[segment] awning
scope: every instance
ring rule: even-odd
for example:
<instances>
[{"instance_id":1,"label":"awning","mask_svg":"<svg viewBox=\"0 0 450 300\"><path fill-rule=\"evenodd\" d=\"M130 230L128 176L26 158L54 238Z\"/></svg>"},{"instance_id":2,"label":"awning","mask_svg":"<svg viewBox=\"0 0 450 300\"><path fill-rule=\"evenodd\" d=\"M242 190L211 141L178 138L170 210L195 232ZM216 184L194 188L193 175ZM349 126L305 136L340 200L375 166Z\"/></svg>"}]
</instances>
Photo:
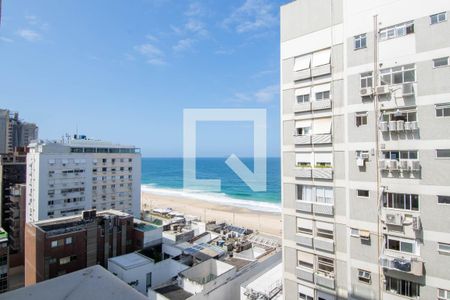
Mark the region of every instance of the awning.
<instances>
[{"instance_id":1,"label":"awning","mask_svg":"<svg viewBox=\"0 0 450 300\"><path fill-rule=\"evenodd\" d=\"M297 252L298 260L314 265L314 255L310 253L301 251L299 251Z\"/></svg>"},{"instance_id":2,"label":"awning","mask_svg":"<svg viewBox=\"0 0 450 300\"><path fill-rule=\"evenodd\" d=\"M331 84L329 83L325 84L324 84L313 86L313 92L314 94L320 92L330 91L331 89Z\"/></svg>"},{"instance_id":3,"label":"awning","mask_svg":"<svg viewBox=\"0 0 450 300\"><path fill-rule=\"evenodd\" d=\"M297 219L297 227L302 228L304 228L312 230L313 228L313 221L308 219L298 218Z\"/></svg>"},{"instance_id":4,"label":"awning","mask_svg":"<svg viewBox=\"0 0 450 300\"><path fill-rule=\"evenodd\" d=\"M310 152L303 152L301 153L296 153L296 163L311 163L312 161L312 153Z\"/></svg>"},{"instance_id":5,"label":"awning","mask_svg":"<svg viewBox=\"0 0 450 300\"><path fill-rule=\"evenodd\" d=\"M311 88L309 87L305 88L303 88L297 89L295 91L295 96L307 95L311 93Z\"/></svg>"},{"instance_id":6,"label":"awning","mask_svg":"<svg viewBox=\"0 0 450 300\"><path fill-rule=\"evenodd\" d=\"M320 119L314 119L313 122L313 134L330 134L331 132L331 123L332 119L330 118L322 118Z\"/></svg>"},{"instance_id":7,"label":"awning","mask_svg":"<svg viewBox=\"0 0 450 300\"><path fill-rule=\"evenodd\" d=\"M311 127L312 123L312 120L297 120L299 121L295 121L295 127L298 128L304 128Z\"/></svg>"},{"instance_id":8,"label":"awning","mask_svg":"<svg viewBox=\"0 0 450 300\"><path fill-rule=\"evenodd\" d=\"M370 232L366 230L359 230L359 234L361 238L364 238L369 239L370 237Z\"/></svg>"},{"instance_id":9,"label":"awning","mask_svg":"<svg viewBox=\"0 0 450 300\"><path fill-rule=\"evenodd\" d=\"M303 294L312 298L314 298L314 289L300 284L298 284L298 292Z\"/></svg>"},{"instance_id":10,"label":"awning","mask_svg":"<svg viewBox=\"0 0 450 300\"><path fill-rule=\"evenodd\" d=\"M331 48L327 49L313 53L312 66L315 67L323 65L330 64Z\"/></svg>"},{"instance_id":11,"label":"awning","mask_svg":"<svg viewBox=\"0 0 450 300\"><path fill-rule=\"evenodd\" d=\"M307 54L299 57L296 57L294 63L294 67L293 71L299 71L310 68L311 58L311 54Z\"/></svg>"},{"instance_id":12,"label":"awning","mask_svg":"<svg viewBox=\"0 0 450 300\"><path fill-rule=\"evenodd\" d=\"M330 152L315 152L315 163L332 163L332 153Z\"/></svg>"},{"instance_id":13,"label":"awning","mask_svg":"<svg viewBox=\"0 0 450 300\"><path fill-rule=\"evenodd\" d=\"M333 223L328 223L324 222L316 221L316 227L319 229L327 230L332 231L334 231L334 228Z\"/></svg>"}]
</instances>

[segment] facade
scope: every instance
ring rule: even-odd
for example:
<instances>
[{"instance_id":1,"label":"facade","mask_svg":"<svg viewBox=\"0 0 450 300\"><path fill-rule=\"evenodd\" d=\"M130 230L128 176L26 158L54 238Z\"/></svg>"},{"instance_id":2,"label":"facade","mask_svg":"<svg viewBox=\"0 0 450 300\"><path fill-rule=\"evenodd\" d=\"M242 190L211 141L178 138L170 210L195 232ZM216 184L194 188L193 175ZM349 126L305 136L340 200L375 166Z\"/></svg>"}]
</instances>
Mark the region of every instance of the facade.
<instances>
[{"instance_id":1,"label":"facade","mask_svg":"<svg viewBox=\"0 0 450 300\"><path fill-rule=\"evenodd\" d=\"M116 210L109 210L96 213L95 209L76 216L64 217L35 222L26 224L25 233L25 282L26 286L98 264L106 267L109 258L134 251L132 240L134 233L133 216Z\"/></svg>"},{"instance_id":2,"label":"facade","mask_svg":"<svg viewBox=\"0 0 450 300\"><path fill-rule=\"evenodd\" d=\"M79 214L83 210L92 209L103 210L114 209L130 213L136 217L140 216L140 193L141 157L138 149L133 146L126 146L88 139L83 136L59 143L38 141L30 144L27 159L27 204L26 219L28 223L46 219Z\"/></svg>"},{"instance_id":3,"label":"facade","mask_svg":"<svg viewBox=\"0 0 450 300\"><path fill-rule=\"evenodd\" d=\"M9 213L9 217L7 221L8 225L7 229L6 229L9 234L10 261L10 267L14 267L24 265L24 251L25 247L24 245L25 223L26 194L26 184L17 184L11 187L10 192L8 203Z\"/></svg>"},{"instance_id":4,"label":"facade","mask_svg":"<svg viewBox=\"0 0 450 300\"><path fill-rule=\"evenodd\" d=\"M0 109L0 154L10 153L13 152L16 147L25 147L33 140L38 139L38 128L36 124L24 122L19 119L19 114L16 112L11 112L8 110Z\"/></svg>"},{"instance_id":5,"label":"facade","mask_svg":"<svg viewBox=\"0 0 450 300\"><path fill-rule=\"evenodd\" d=\"M328 300L333 299L444 299L450 295L450 274L446 266L450 266L450 237L448 233L450 206L450 98L450 25L449 18L450 2L445 0L424 1L416 0L296 0L281 7L281 94L282 168L284 299Z\"/></svg>"},{"instance_id":6,"label":"facade","mask_svg":"<svg viewBox=\"0 0 450 300\"><path fill-rule=\"evenodd\" d=\"M9 261L8 240L8 233L0 227L0 293L5 293L8 289L8 281Z\"/></svg>"},{"instance_id":7,"label":"facade","mask_svg":"<svg viewBox=\"0 0 450 300\"><path fill-rule=\"evenodd\" d=\"M15 148L15 151L5 154L0 155L0 191L1 211L0 213L1 227L2 225L7 231L9 227L10 209L10 205L9 201L12 187L16 184L24 184L26 180L26 155L25 148Z\"/></svg>"}]
</instances>

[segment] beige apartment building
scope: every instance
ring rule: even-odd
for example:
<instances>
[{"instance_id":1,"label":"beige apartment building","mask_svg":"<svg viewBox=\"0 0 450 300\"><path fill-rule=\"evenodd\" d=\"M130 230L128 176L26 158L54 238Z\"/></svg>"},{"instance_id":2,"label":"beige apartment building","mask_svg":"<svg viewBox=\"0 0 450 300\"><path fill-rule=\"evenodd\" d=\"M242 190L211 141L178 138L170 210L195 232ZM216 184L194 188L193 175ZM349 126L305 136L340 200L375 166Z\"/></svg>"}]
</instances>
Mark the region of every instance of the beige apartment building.
<instances>
[{"instance_id":1,"label":"beige apartment building","mask_svg":"<svg viewBox=\"0 0 450 300\"><path fill-rule=\"evenodd\" d=\"M296 0L281 7L281 117L282 139L282 177L284 293L286 299L324 300L345 299L450 299L450 62L450 0Z\"/></svg>"}]
</instances>

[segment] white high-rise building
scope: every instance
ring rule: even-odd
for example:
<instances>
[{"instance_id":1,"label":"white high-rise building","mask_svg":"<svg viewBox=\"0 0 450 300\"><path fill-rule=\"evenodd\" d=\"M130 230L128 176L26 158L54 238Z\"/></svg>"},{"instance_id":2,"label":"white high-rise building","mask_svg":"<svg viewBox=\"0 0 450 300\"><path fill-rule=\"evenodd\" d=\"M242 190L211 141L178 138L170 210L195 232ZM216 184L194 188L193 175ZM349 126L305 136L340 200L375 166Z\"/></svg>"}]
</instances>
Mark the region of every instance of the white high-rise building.
<instances>
[{"instance_id":1,"label":"white high-rise building","mask_svg":"<svg viewBox=\"0 0 450 300\"><path fill-rule=\"evenodd\" d=\"M26 222L33 222L50 218L80 214L82 210L95 209L100 211L110 209L120 210L132 214L138 218L140 214L140 192L141 170L141 157L139 149L132 146L124 146L107 142L87 139L83 136L82 138L76 138L63 142L45 142L41 141L33 142L29 145L29 152L27 156L27 187Z\"/></svg>"},{"instance_id":2,"label":"white high-rise building","mask_svg":"<svg viewBox=\"0 0 450 300\"><path fill-rule=\"evenodd\" d=\"M285 299L321 300L352 299L450 299L450 60L450 0L296 0L281 7L281 95L283 239L284 281L283 292Z\"/></svg>"}]
</instances>

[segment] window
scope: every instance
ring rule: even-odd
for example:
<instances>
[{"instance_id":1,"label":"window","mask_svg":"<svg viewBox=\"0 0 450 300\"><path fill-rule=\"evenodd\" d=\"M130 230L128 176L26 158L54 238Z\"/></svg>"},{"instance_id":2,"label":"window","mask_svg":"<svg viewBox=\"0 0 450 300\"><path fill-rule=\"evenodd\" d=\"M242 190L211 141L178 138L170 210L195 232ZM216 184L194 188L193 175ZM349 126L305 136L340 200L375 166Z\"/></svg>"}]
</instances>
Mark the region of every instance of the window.
<instances>
[{"instance_id":1,"label":"window","mask_svg":"<svg viewBox=\"0 0 450 300\"><path fill-rule=\"evenodd\" d=\"M441 204L450 204L450 196L438 196L438 203Z\"/></svg>"},{"instance_id":2,"label":"window","mask_svg":"<svg viewBox=\"0 0 450 300\"><path fill-rule=\"evenodd\" d=\"M56 239L55 241L51 241L51 248L54 248L58 246L58 242Z\"/></svg>"},{"instance_id":3,"label":"window","mask_svg":"<svg viewBox=\"0 0 450 300\"><path fill-rule=\"evenodd\" d=\"M417 242L413 240L404 239L395 237L391 237L387 236L386 239L386 249L413 254L419 254Z\"/></svg>"},{"instance_id":4,"label":"window","mask_svg":"<svg viewBox=\"0 0 450 300\"><path fill-rule=\"evenodd\" d=\"M57 261L57 259L55 258L50 258L49 260L49 264L55 264Z\"/></svg>"},{"instance_id":5,"label":"window","mask_svg":"<svg viewBox=\"0 0 450 300\"><path fill-rule=\"evenodd\" d=\"M385 159L398 160L405 160L409 159L412 160L417 160L418 158L418 152L415 150L411 150L409 151L385 151L384 150L383 155Z\"/></svg>"},{"instance_id":6,"label":"window","mask_svg":"<svg viewBox=\"0 0 450 300\"><path fill-rule=\"evenodd\" d=\"M324 91L322 92L317 92L315 95L315 100L318 101L325 100L329 100L330 98L330 91Z\"/></svg>"},{"instance_id":7,"label":"window","mask_svg":"<svg viewBox=\"0 0 450 300\"><path fill-rule=\"evenodd\" d=\"M330 229L332 228L325 229L327 228L322 228L322 227L320 224L317 228L317 237L319 237L332 240L334 239L334 234L333 230ZM324 223L326 227L333 226L330 224Z\"/></svg>"},{"instance_id":8,"label":"window","mask_svg":"<svg viewBox=\"0 0 450 300\"><path fill-rule=\"evenodd\" d=\"M402 121L408 122L417 121L417 112L415 111L396 111L394 112L384 112L382 116L382 120L386 122L404 120Z\"/></svg>"},{"instance_id":9,"label":"window","mask_svg":"<svg viewBox=\"0 0 450 300\"><path fill-rule=\"evenodd\" d=\"M419 196L415 194L390 193L384 193L383 196L383 206L386 208L400 209L405 210L418 211L419 209Z\"/></svg>"},{"instance_id":10,"label":"window","mask_svg":"<svg viewBox=\"0 0 450 300\"><path fill-rule=\"evenodd\" d=\"M415 82L415 64L411 64L407 65L390 68L380 70L381 84L382 85L400 84L410 82Z\"/></svg>"},{"instance_id":11,"label":"window","mask_svg":"<svg viewBox=\"0 0 450 300\"><path fill-rule=\"evenodd\" d=\"M318 256L317 259L317 271L327 276L333 277L334 275L334 260L332 259L320 256Z\"/></svg>"},{"instance_id":12,"label":"window","mask_svg":"<svg viewBox=\"0 0 450 300\"><path fill-rule=\"evenodd\" d=\"M59 264L62 265L70 263L71 259L71 257L69 256L65 257L59 259Z\"/></svg>"},{"instance_id":13,"label":"window","mask_svg":"<svg viewBox=\"0 0 450 300\"><path fill-rule=\"evenodd\" d=\"M359 269L358 272L358 280L362 282L370 284L371 282L371 272L364 270Z\"/></svg>"},{"instance_id":14,"label":"window","mask_svg":"<svg viewBox=\"0 0 450 300\"><path fill-rule=\"evenodd\" d=\"M65 244L67 245L68 244L72 244L72 237L67 237L65 240Z\"/></svg>"},{"instance_id":15,"label":"window","mask_svg":"<svg viewBox=\"0 0 450 300\"><path fill-rule=\"evenodd\" d=\"M305 135L309 135L311 132L311 127L303 127L299 128L296 128L296 131L297 135L301 135L301 136Z\"/></svg>"},{"instance_id":16,"label":"window","mask_svg":"<svg viewBox=\"0 0 450 300\"><path fill-rule=\"evenodd\" d=\"M441 252L447 253L450 254L450 244L446 243L438 243L438 251Z\"/></svg>"},{"instance_id":17,"label":"window","mask_svg":"<svg viewBox=\"0 0 450 300\"><path fill-rule=\"evenodd\" d=\"M313 221L307 219L297 218L297 232L309 235L312 235L313 233Z\"/></svg>"},{"instance_id":18,"label":"window","mask_svg":"<svg viewBox=\"0 0 450 300\"><path fill-rule=\"evenodd\" d=\"M420 285L417 283L409 281L386 276L386 291L389 292L399 295L410 297L419 297L420 295Z\"/></svg>"},{"instance_id":19,"label":"window","mask_svg":"<svg viewBox=\"0 0 450 300\"><path fill-rule=\"evenodd\" d=\"M430 16L430 24L432 25L443 22L447 20L447 13L445 12L439 12L441 13L434 14Z\"/></svg>"},{"instance_id":20,"label":"window","mask_svg":"<svg viewBox=\"0 0 450 300\"><path fill-rule=\"evenodd\" d=\"M299 293L299 299L304 300L314 300L314 298L310 296L304 294L300 292Z\"/></svg>"},{"instance_id":21,"label":"window","mask_svg":"<svg viewBox=\"0 0 450 300\"><path fill-rule=\"evenodd\" d=\"M438 289L438 300L449 300L450 298L450 290Z\"/></svg>"},{"instance_id":22,"label":"window","mask_svg":"<svg viewBox=\"0 0 450 300\"><path fill-rule=\"evenodd\" d=\"M357 196L360 197L364 197L368 198L369 196L369 191L367 190L357 190Z\"/></svg>"},{"instance_id":23,"label":"window","mask_svg":"<svg viewBox=\"0 0 450 300\"><path fill-rule=\"evenodd\" d=\"M437 149L436 152L436 157L439 158L450 158L450 149Z\"/></svg>"},{"instance_id":24,"label":"window","mask_svg":"<svg viewBox=\"0 0 450 300\"><path fill-rule=\"evenodd\" d=\"M304 94L306 95L300 95L296 96L297 102L298 103L308 103L310 100L310 95L308 94Z\"/></svg>"},{"instance_id":25,"label":"window","mask_svg":"<svg viewBox=\"0 0 450 300\"><path fill-rule=\"evenodd\" d=\"M314 255L311 253L301 251L297 251L297 256L298 266L301 267L313 270L314 268Z\"/></svg>"},{"instance_id":26,"label":"window","mask_svg":"<svg viewBox=\"0 0 450 300\"><path fill-rule=\"evenodd\" d=\"M363 125L367 125L367 112L359 112L357 113L356 114L355 120L356 122L356 126L358 127Z\"/></svg>"},{"instance_id":27,"label":"window","mask_svg":"<svg viewBox=\"0 0 450 300\"><path fill-rule=\"evenodd\" d=\"M433 67L436 68L446 66L450 65L449 64L449 57L441 57L443 58L439 58L433 59Z\"/></svg>"},{"instance_id":28,"label":"window","mask_svg":"<svg viewBox=\"0 0 450 300\"><path fill-rule=\"evenodd\" d=\"M366 48L366 40L367 38L365 33L363 34L359 34L361 35L354 36L354 49L359 49Z\"/></svg>"},{"instance_id":29,"label":"window","mask_svg":"<svg viewBox=\"0 0 450 300\"><path fill-rule=\"evenodd\" d=\"M360 237L359 230L360 229L352 228L351 229L350 235L353 237Z\"/></svg>"},{"instance_id":30,"label":"window","mask_svg":"<svg viewBox=\"0 0 450 300\"><path fill-rule=\"evenodd\" d=\"M414 33L414 22L412 21L402 23L381 29L379 33L380 39L382 41L399 37Z\"/></svg>"},{"instance_id":31,"label":"window","mask_svg":"<svg viewBox=\"0 0 450 300\"><path fill-rule=\"evenodd\" d=\"M372 87L373 77L372 72L368 72L360 74L361 80L361 88L367 88Z\"/></svg>"},{"instance_id":32,"label":"window","mask_svg":"<svg viewBox=\"0 0 450 300\"><path fill-rule=\"evenodd\" d=\"M436 117L449 117L450 115L450 103L446 103L442 104L436 104L435 108L436 110Z\"/></svg>"}]
</instances>

